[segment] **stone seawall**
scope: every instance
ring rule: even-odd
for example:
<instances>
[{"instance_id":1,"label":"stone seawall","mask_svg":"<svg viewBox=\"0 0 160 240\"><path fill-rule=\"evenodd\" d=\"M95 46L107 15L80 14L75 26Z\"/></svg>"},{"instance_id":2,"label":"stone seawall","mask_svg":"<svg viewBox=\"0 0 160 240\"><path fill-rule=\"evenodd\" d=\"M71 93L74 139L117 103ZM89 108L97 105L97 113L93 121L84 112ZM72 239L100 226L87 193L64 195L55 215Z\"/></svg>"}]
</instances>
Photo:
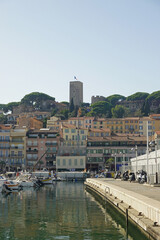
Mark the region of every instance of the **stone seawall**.
<instances>
[{"instance_id":1,"label":"stone seawall","mask_svg":"<svg viewBox=\"0 0 160 240\"><path fill-rule=\"evenodd\" d=\"M104 181L101 179L95 179L90 178L86 179L85 185L92 189L105 198L113 205L125 214L127 218L128 218L144 230L148 237L152 237L153 239L160 240L160 202L142 195L137 193L123 188L123 184L122 182L122 187L116 186L108 181Z\"/></svg>"}]
</instances>

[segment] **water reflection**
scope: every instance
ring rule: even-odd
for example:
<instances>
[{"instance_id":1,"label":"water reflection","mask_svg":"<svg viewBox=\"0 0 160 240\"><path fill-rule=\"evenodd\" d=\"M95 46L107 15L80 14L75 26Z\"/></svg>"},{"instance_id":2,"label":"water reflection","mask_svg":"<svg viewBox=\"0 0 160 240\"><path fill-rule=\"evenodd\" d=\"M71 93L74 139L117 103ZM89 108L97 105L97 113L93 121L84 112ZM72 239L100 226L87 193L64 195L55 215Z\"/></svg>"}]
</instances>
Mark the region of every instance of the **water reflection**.
<instances>
[{"instance_id":1,"label":"water reflection","mask_svg":"<svg viewBox=\"0 0 160 240\"><path fill-rule=\"evenodd\" d=\"M135 239L143 240L142 236L133 239L131 234L126 239L125 223L123 227L123 220L118 218L114 211L108 206L103 207L101 201L92 194L85 190L83 183L58 182L57 184L43 187L38 190L31 189L27 189L17 193L12 193L8 195L0 195L0 239L22 240L24 239L45 240L56 239L79 240L83 239L87 240L96 239L104 240Z\"/></svg>"}]
</instances>

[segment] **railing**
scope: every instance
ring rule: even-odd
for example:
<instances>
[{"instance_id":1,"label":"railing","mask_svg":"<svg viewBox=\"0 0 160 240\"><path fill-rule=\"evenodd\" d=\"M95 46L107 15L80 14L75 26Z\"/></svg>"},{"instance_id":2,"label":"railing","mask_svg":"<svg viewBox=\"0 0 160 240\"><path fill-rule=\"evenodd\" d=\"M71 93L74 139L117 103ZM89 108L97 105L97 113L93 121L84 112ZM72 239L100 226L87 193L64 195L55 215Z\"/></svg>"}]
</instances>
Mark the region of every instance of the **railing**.
<instances>
[{"instance_id":1,"label":"railing","mask_svg":"<svg viewBox=\"0 0 160 240\"><path fill-rule=\"evenodd\" d=\"M38 156L35 158L28 158L27 156L27 161L37 161L38 160Z\"/></svg>"},{"instance_id":2,"label":"railing","mask_svg":"<svg viewBox=\"0 0 160 240\"><path fill-rule=\"evenodd\" d=\"M25 147L20 147L16 146L12 147L14 146L11 146L10 149L16 149L23 150L24 148Z\"/></svg>"},{"instance_id":3,"label":"railing","mask_svg":"<svg viewBox=\"0 0 160 240\"><path fill-rule=\"evenodd\" d=\"M45 145L48 146L57 146L57 143L47 143L46 141Z\"/></svg>"},{"instance_id":4,"label":"railing","mask_svg":"<svg viewBox=\"0 0 160 240\"><path fill-rule=\"evenodd\" d=\"M46 156L45 159L48 160L55 160L55 156Z\"/></svg>"},{"instance_id":5,"label":"railing","mask_svg":"<svg viewBox=\"0 0 160 240\"><path fill-rule=\"evenodd\" d=\"M4 146L0 146L0 149L10 149L10 146L6 147Z\"/></svg>"},{"instance_id":6,"label":"railing","mask_svg":"<svg viewBox=\"0 0 160 240\"><path fill-rule=\"evenodd\" d=\"M20 155L14 154L13 156L11 153L10 158L23 158L24 156L24 154Z\"/></svg>"},{"instance_id":7,"label":"railing","mask_svg":"<svg viewBox=\"0 0 160 240\"><path fill-rule=\"evenodd\" d=\"M10 139L0 139L0 142L10 142Z\"/></svg>"},{"instance_id":8,"label":"railing","mask_svg":"<svg viewBox=\"0 0 160 240\"><path fill-rule=\"evenodd\" d=\"M38 149L27 149L26 152L29 153L38 153Z\"/></svg>"}]
</instances>

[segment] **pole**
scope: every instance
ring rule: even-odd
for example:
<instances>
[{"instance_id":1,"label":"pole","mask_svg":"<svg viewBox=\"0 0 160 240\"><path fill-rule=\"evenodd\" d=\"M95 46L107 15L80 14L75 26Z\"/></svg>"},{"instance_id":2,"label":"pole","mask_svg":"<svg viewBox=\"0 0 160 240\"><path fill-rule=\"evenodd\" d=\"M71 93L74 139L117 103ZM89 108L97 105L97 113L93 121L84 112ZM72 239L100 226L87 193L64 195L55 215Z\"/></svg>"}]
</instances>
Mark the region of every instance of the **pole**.
<instances>
[{"instance_id":1,"label":"pole","mask_svg":"<svg viewBox=\"0 0 160 240\"><path fill-rule=\"evenodd\" d=\"M137 159L137 152L138 148L137 150L137 145L135 146L136 158L136 175L137 173L137 169L138 171L137 166L138 166Z\"/></svg>"},{"instance_id":2,"label":"pole","mask_svg":"<svg viewBox=\"0 0 160 240\"><path fill-rule=\"evenodd\" d=\"M147 182L149 182L149 161L148 156L149 158L148 154L149 156L148 151L148 120L147 122Z\"/></svg>"},{"instance_id":3,"label":"pole","mask_svg":"<svg viewBox=\"0 0 160 240\"><path fill-rule=\"evenodd\" d=\"M123 152L123 174L125 171L125 154Z\"/></svg>"},{"instance_id":4,"label":"pole","mask_svg":"<svg viewBox=\"0 0 160 240\"><path fill-rule=\"evenodd\" d=\"M115 174L116 172L116 152L115 154Z\"/></svg>"},{"instance_id":5,"label":"pole","mask_svg":"<svg viewBox=\"0 0 160 240\"><path fill-rule=\"evenodd\" d=\"M157 159L157 137L155 140L155 157L156 171L156 184L158 184L158 172Z\"/></svg>"}]
</instances>

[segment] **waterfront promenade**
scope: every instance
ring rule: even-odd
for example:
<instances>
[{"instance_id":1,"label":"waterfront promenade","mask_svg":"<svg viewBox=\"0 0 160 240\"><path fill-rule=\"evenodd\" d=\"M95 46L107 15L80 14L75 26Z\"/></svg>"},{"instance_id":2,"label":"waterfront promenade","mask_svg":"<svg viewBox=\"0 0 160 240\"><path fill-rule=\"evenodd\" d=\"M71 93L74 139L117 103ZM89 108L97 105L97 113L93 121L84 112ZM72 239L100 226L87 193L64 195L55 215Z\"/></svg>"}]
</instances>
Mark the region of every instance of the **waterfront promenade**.
<instances>
[{"instance_id":1,"label":"waterfront promenade","mask_svg":"<svg viewBox=\"0 0 160 240\"><path fill-rule=\"evenodd\" d=\"M160 239L160 187L153 187L149 185L145 184L133 183L133 182L117 180L113 179L99 179L91 178L86 180L85 184L93 190L107 198L115 207L121 211L135 223L146 232L146 234L154 239Z\"/></svg>"}]
</instances>

